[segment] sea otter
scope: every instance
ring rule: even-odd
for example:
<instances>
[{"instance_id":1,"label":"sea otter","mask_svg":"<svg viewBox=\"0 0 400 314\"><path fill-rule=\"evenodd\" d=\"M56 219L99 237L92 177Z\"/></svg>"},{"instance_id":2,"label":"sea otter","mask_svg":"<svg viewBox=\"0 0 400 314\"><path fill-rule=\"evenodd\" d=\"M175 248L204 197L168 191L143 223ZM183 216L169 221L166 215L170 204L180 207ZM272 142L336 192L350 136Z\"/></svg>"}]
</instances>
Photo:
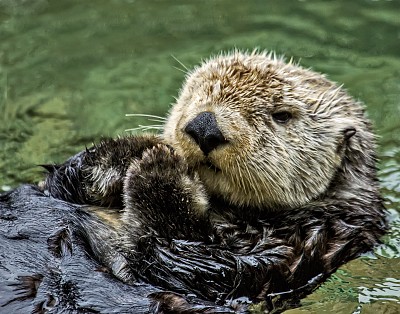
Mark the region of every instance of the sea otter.
<instances>
[{"instance_id":1,"label":"sea otter","mask_svg":"<svg viewBox=\"0 0 400 314\"><path fill-rule=\"evenodd\" d=\"M81 209L72 221L74 234L85 241L89 254L120 280L129 284L144 282L172 292L153 295L157 305L152 307L155 312L218 312L211 307L198 309L184 295L193 294L198 298L222 305L230 300L246 297L250 302L271 301L271 297L291 291L311 291L315 280L320 282L344 263L373 247L386 230L385 214L376 179L375 139L361 104L349 96L344 90L321 75L263 52L243 53L237 51L231 54L214 57L189 73L177 100L171 109L161 135L141 135L105 140L71 158L63 164L47 166L49 174L40 187L43 192L54 198L81 205ZM266 302L265 308L271 309L274 304Z\"/></svg>"}]
</instances>

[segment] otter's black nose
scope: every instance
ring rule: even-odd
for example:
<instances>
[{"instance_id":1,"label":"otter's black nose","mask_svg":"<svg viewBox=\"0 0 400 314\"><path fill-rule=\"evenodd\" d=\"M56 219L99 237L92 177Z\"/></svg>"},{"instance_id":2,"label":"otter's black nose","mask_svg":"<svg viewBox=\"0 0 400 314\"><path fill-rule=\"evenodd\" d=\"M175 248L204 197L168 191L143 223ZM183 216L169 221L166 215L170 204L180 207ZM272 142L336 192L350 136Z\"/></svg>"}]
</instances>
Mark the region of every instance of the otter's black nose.
<instances>
[{"instance_id":1,"label":"otter's black nose","mask_svg":"<svg viewBox=\"0 0 400 314\"><path fill-rule=\"evenodd\" d=\"M214 149L220 145L227 142L227 141L218 127L217 122L215 116L212 112L203 112L189 122L185 128L185 132L193 138L205 155L207 155Z\"/></svg>"}]
</instances>

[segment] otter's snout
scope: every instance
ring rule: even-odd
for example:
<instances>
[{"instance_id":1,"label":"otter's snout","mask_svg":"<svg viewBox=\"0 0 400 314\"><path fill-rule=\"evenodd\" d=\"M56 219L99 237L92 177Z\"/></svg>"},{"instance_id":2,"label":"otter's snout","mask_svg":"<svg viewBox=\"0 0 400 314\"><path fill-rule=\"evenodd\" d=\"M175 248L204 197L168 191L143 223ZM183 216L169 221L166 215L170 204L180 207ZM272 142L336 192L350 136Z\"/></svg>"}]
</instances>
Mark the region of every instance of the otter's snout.
<instances>
[{"instance_id":1,"label":"otter's snout","mask_svg":"<svg viewBox=\"0 0 400 314\"><path fill-rule=\"evenodd\" d=\"M218 127L218 125L214 113L210 112L203 112L189 122L185 128L185 132L193 138L205 155L207 155L214 149L222 144L226 143L227 141Z\"/></svg>"}]
</instances>

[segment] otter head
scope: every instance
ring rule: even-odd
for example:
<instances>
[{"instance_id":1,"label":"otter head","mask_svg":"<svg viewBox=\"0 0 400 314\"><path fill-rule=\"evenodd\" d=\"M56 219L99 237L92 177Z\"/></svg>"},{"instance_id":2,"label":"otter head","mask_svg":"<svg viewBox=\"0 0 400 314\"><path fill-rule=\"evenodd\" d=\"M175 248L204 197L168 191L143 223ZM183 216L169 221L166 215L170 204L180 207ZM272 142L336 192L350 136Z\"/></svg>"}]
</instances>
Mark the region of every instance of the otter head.
<instances>
[{"instance_id":1,"label":"otter head","mask_svg":"<svg viewBox=\"0 0 400 314\"><path fill-rule=\"evenodd\" d=\"M222 197L228 202L237 206L250 206L272 210L292 208L304 205L310 201L321 197L327 193L332 182L343 165L348 144L356 133L363 132L368 127L363 119L363 108L337 86L322 75L302 68L291 63L287 64L269 54L256 52L249 54L236 52L226 56L219 56L204 63L189 74L176 102L172 108L163 133L164 140L173 146L187 161L192 169L198 173L209 193Z\"/></svg>"}]
</instances>

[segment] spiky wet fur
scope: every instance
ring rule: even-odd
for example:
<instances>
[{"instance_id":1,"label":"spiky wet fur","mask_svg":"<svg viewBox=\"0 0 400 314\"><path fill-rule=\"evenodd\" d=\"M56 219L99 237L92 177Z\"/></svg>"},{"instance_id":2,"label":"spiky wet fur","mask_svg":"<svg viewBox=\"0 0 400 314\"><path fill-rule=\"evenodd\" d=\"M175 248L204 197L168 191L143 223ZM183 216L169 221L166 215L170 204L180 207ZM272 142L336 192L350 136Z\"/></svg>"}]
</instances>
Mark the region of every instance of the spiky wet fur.
<instances>
[{"instance_id":1,"label":"spiky wet fur","mask_svg":"<svg viewBox=\"0 0 400 314\"><path fill-rule=\"evenodd\" d=\"M53 196L73 203L95 205L84 210L86 214L74 221L78 233L87 243L93 256L123 282L133 283L141 280L183 294L193 293L202 298L220 304L239 297L247 297L253 301L268 301L266 306L270 311L276 304L271 303L276 293L295 290L294 297L299 297L315 288L316 279L306 288L308 281L317 278L319 283L344 263L373 247L387 229L376 177L375 140L361 105L355 101L342 89L321 75L275 57L271 54L255 52L249 54L235 52L210 59L189 74L177 100L170 113L162 136L138 136L107 140L73 157L62 165L49 167L50 172L42 188ZM183 130L187 123L204 111L212 112L227 142L205 156L195 142ZM198 311L184 297L173 294L157 294L155 312L174 312L174 305L187 314ZM289 111L293 117L284 124L275 121L271 115L280 111ZM210 307L202 310L205 314L218 311Z\"/></svg>"}]
</instances>

